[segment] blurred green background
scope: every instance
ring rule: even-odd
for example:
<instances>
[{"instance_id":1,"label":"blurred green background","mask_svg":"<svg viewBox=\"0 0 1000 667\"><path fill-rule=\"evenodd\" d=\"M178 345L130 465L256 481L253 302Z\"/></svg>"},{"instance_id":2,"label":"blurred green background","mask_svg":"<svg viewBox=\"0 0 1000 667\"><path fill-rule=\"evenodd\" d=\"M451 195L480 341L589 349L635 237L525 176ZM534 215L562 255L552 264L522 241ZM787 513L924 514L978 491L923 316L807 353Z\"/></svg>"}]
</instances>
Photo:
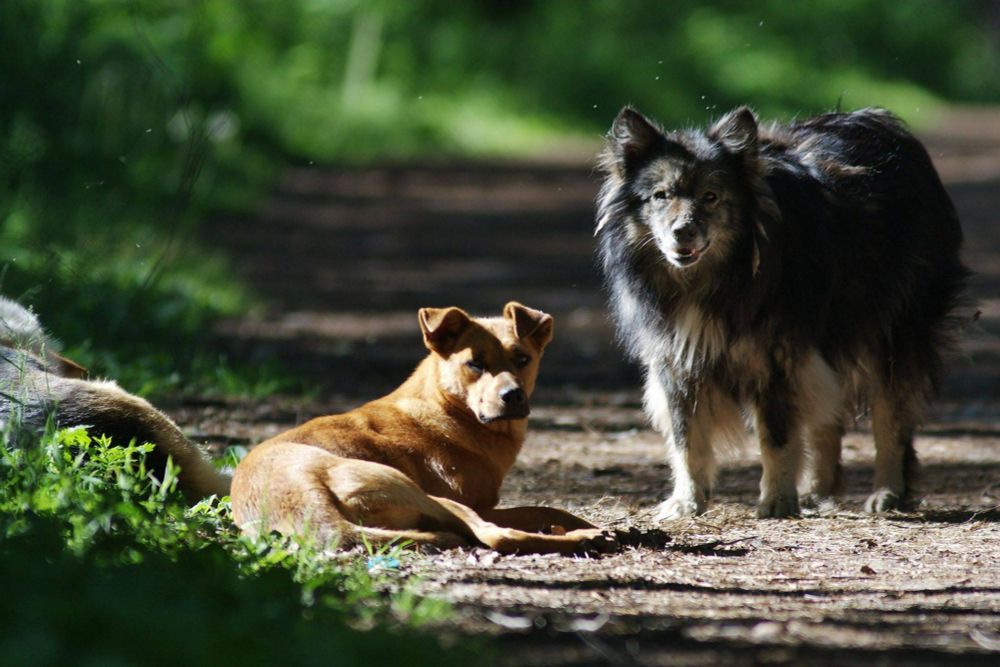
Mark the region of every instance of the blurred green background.
<instances>
[{"instance_id":1,"label":"blurred green background","mask_svg":"<svg viewBox=\"0 0 1000 667\"><path fill-rule=\"evenodd\" d=\"M783 117L874 104L890 107L917 126L933 122L935 111L947 103L996 103L1000 98L997 3L986 0L738 0L651 2L546 0L408 1L357 0L4 0L0 13L0 292L33 305L71 352L94 369L120 378L131 390L272 390L261 369L231 369L206 333L213 318L254 307L222 258L191 240L198 221L220 210L254 210L284 166L293 163L363 163L438 158L586 155L622 104L633 103L667 124L700 123L734 105L750 103L766 115Z\"/></svg>"}]
</instances>

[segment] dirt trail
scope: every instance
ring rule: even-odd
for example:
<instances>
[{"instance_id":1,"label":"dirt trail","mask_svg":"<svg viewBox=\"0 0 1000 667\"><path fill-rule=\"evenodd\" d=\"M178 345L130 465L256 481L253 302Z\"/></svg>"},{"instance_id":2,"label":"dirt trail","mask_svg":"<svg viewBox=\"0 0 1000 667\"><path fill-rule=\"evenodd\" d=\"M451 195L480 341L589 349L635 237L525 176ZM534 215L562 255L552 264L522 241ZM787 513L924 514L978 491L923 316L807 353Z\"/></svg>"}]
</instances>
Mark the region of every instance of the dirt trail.
<instances>
[{"instance_id":1,"label":"dirt trail","mask_svg":"<svg viewBox=\"0 0 1000 667\"><path fill-rule=\"evenodd\" d=\"M923 464L924 503L916 512L874 519L858 512L872 478L870 425L862 418L846 440L847 487L843 506L832 514L789 521L757 521L751 517L760 465L751 446L726 458L714 509L702 517L661 525L669 539L665 546L636 548L605 558L499 557L486 551L458 551L422 557L409 567L422 576L424 591L457 603L461 629L497 634L511 664L749 664L797 662L812 664L938 664L960 653L967 664L996 664L1000 657L1000 212L1000 114L993 110L956 110L925 136L960 212L967 235L966 261L977 273L970 288L982 312L916 445ZM613 342L592 257L592 202L598 184L588 165L573 167L530 164L292 170L259 217L218 219L205 229L206 240L231 253L248 281L274 306L265 319L227 322L220 332L251 358L273 357L318 386L320 399L186 405L176 412L190 432L216 442L254 442L315 414L348 408L394 387L423 355L414 314L418 306L455 304L488 315L512 298L555 314L558 333L544 363L529 442L504 488L505 503L550 503L618 528L652 529L647 513L669 488L662 443L647 427L639 406L638 372L624 363Z\"/></svg>"}]
</instances>

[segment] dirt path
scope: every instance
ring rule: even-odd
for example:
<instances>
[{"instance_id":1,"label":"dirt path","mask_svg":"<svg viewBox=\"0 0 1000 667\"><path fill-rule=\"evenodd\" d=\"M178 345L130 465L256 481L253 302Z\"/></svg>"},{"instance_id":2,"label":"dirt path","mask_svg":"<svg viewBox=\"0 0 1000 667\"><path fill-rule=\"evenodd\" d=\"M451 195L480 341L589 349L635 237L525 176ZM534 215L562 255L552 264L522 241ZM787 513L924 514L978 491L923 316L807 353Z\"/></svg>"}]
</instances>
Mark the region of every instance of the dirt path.
<instances>
[{"instance_id":1,"label":"dirt path","mask_svg":"<svg viewBox=\"0 0 1000 667\"><path fill-rule=\"evenodd\" d=\"M966 261L978 274L971 285L983 315L951 371L944 393L916 444L924 466L924 504L917 512L873 519L858 512L871 480L871 435L863 418L846 440L847 494L838 512L790 521L757 521L751 517L760 465L751 447L731 455L722 471L716 507L703 517L660 525L669 541L602 558L499 557L486 551L459 551L423 557L408 567L422 576L424 591L457 603L461 629L499 635L508 662L520 664L746 664L799 662L811 664L937 664L960 653L965 664L997 664L1000 655L1000 288L1000 114L966 109L953 114L927 139L958 207L967 233ZM265 320L228 322L221 330L243 354L277 359L318 386L318 399L273 401L261 406L232 402L187 405L175 411L193 434L219 442L254 442L315 414L351 407L396 385L422 355L414 313L419 306L456 304L478 313L494 313L512 297L556 315L558 335L544 362L529 441L505 488L505 503L552 503L621 529L653 529L646 513L669 489L662 442L648 429L639 407L638 372L624 364L614 345L592 259L592 207L597 182L587 167L516 164L359 169L293 169L262 215L253 219L218 219L204 231L208 241L233 254L246 277L274 306Z\"/></svg>"}]
</instances>

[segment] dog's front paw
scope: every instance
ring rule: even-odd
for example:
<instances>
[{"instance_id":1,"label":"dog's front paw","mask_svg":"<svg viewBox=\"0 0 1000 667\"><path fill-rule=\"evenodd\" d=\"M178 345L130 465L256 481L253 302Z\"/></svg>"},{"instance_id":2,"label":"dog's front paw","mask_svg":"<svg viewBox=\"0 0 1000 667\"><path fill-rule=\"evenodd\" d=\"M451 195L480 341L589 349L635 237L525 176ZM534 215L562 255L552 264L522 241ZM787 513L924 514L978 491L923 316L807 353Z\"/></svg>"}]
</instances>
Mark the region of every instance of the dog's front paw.
<instances>
[{"instance_id":1,"label":"dog's front paw","mask_svg":"<svg viewBox=\"0 0 1000 667\"><path fill-rule=\"evenodd\" d=\"M569 538L578 540L582 548L582 551L586 553L596 553L605 554L614 553L620 550L620 544L615 536L613 532L601 529L578 529L568 532L565 536Z\"/></svg>"},{"instance_id":2,"label":"dog's front paw","mask_svg":"<svg viewBox=\"0 0 1000 667\"><path fill-rule=\"evenodd\" d=\"M877 490L868 497L863 508L866 512L874 514L883 513L903 508L903 500L900 495L887 488L883 488Z\"/></svg>"},{"instance_id":3,"label":"dog's front paw","mask_svg":"<svg viewBox=\"0 0 1000 667\"><path fill-rule=\"evenodd\" d=\"M800 496L800 507L804 510L812 510L813 512L823 514L832 512L836 510L837 506L836 500L833 496L816 493L807 493Z\"/></svg>"},{"instance_id":4,"label":"dog's front paw","mask_svg":"<svg viewBox=\"0 0 1000 667\"><path fill-rule=\"evenodd\" d=\"M703 513L705 509L704 506L700 506L695 499L679 497L671 497L657 506L654 515L654 521L665 521L688 517Z\"/></svg>"},{"instance_id":5,"label":"dog's front paw","mask_svg":"<svg viewBox=\"0 0 1000 667\"><path fill-rule=\"evenodd\" d=\"M800 508L797 493L780 493L762 498L758 505L756 515L758 519L775 518L786 518L799 516L800 512Z\"/></svg>"}]
</instances>

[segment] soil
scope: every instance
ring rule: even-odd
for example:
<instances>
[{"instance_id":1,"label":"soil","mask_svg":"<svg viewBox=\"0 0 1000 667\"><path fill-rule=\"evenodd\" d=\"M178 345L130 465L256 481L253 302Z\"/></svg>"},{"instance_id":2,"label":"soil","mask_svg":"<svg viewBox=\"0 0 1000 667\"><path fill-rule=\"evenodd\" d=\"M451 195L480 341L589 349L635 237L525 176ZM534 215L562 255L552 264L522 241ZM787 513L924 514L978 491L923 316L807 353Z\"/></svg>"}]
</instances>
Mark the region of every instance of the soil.
<instances>
[{"instance_id":1,"label":"soil","mask_svg":"<svg viewBox=\"0 0 1000 667\"><path fill-rule=\"evenodd\" d=\"M244 278L271 304L266 315L225 322L218 332L245 359L275 360L314 389L310 398L196 400L168 408L195 439L215 444L252 444L315 415L347 409L394 388L423 355L414 312L421 306L460 305L475 313L494 314L511 298L555 314L558 332L543 364L528 441L503 490L503 504L546 504L569 509L597 523L618 529L627 547L619 554L600 557L501 556L485 550L453 550L406 560L404 572L419 575L420 591L454 602L458 615L443 631L494 635L506 664L942 664L1000 664L1000 220L1000 111L956 108L924 136L964 222L967 264L977 272L969 287L980 313L951 364L948 380L916 442L922 465L922 503L911 512L872 517L859 511L872 479L872 441L868 419L861 414L845 441L846 490L839 508L793 520L756 520L752 514L761 469L752 445L725 456L714 507L701 517L653 525L649 512L670 490L662 439L649 429L640 407L639 374L616 349L593 259L592 204L598 185L590 164L551 158L519 163L406 165L351 169L305 167L292 169L259 215L216 219L204 229L205 239L231 255Z\"/></svg>"}]
</instances>

